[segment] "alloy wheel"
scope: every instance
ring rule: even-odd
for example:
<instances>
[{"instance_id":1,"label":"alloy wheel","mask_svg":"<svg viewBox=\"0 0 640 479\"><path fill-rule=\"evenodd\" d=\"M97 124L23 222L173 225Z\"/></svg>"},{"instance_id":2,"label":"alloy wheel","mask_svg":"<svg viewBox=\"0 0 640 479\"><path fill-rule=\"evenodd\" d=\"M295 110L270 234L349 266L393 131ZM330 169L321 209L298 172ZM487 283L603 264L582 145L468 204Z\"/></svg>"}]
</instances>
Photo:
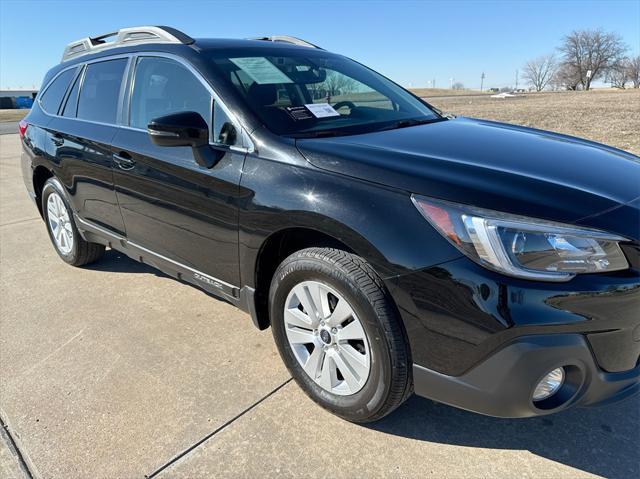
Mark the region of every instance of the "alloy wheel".
<instances>
[{"instance_id":1,"label":"alloy wheel","mask_svg":"<svg viewBox=\"0 0 640 479\"><path fill-rule=\"evenodd\" d=\"M60 195L56 192L52 192L48 197L47 202L47 214L48 222L56 247L62 254L67 255L73 250L74 242L73 230L68 211Z\"/></svg>"},{"instance_id":2,"label":"alloy wheel","mask_svg":"<svg viewBox=\"0 0 640 479\"><path fill-rule=\"evenodd\" d=\"M305 281L294 286L288 295L285 304L284 319L287 338L296 358L308 376L324 389L336 395L351 395L360 391L367 381L371 366L371 358L368 338L360 321L351 306L341 294L328 285L318 281Z\"/></svg>"}]
</instances>

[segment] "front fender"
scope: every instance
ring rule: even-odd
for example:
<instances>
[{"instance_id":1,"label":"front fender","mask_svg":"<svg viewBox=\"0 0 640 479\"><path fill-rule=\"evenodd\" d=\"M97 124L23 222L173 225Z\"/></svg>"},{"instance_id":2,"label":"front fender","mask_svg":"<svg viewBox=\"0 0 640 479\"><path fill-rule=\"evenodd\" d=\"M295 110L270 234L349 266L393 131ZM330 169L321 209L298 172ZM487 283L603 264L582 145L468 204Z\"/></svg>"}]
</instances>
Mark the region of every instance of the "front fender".
<instances>
[{"instance_id":1,"label":"front fender","mask_svg":"<svg viewBox=\"0 0 640 479\"><path fill-rule=\"evenodd\" d=\"M321 170L309 164L295 164L269 160L248 154L243 170L239 218L240 263L242 284L253 287L256 261L263 244L271 235L288 228L304 228L317 231L337 239L371 264L383 279L434 265L460 257L460 253L426 222L411 202L409 193L384 187L360 180Z\"/></svg>"}]
</instances>

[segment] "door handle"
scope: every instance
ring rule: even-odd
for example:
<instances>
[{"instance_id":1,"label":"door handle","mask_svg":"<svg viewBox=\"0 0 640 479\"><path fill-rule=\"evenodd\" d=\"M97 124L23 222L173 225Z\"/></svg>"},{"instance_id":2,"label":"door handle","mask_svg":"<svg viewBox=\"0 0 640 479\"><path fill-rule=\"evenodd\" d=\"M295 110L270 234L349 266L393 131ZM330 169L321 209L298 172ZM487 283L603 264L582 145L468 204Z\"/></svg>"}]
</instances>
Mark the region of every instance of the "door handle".
<instances>
[{"instance_id":1,"label":"door handle","mask_svg":"<svg viewBox=\"0 0 640 479\"><path fill-rule=\"evenodd\" d=\"M125 170L130 170L134 168L135 162L129 155L125 153L119 154L113 154L113 159L116 164L120 169Z\"/></svg>"}]
</instances>

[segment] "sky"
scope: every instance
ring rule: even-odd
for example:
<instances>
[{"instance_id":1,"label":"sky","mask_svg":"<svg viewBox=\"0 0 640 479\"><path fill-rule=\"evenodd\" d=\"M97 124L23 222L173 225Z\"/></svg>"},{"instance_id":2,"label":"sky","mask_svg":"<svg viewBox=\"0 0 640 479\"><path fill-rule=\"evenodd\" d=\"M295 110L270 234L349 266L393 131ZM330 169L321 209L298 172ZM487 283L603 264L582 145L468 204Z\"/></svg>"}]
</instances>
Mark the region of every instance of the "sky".
<instances>
[{"instance_id":1,"label":"sky","mask_svg":"<svg viewBox=\"0 0 640 479\"><path fill-rule=\"evenodd\" d=\"M565 35L573 30L599 28L620 34L629 47L632 55L640 55L640 0L537 0L381 1L372 0L354 1L313 0L277 1L154 0L150 1L127 0L77 1L46 0L0 0L0 88L38 88L46 71L59 62L65 45L80 38L138 25L170 25L194 37L243 38L277 34L293 35L361 62L405 86L422 87L449 87L452 82L462 82L466 88L479 88L481 72L485 73L484 87L514 86L516 74L528 60L554 51Z\"/></svg>"}]
</instances>

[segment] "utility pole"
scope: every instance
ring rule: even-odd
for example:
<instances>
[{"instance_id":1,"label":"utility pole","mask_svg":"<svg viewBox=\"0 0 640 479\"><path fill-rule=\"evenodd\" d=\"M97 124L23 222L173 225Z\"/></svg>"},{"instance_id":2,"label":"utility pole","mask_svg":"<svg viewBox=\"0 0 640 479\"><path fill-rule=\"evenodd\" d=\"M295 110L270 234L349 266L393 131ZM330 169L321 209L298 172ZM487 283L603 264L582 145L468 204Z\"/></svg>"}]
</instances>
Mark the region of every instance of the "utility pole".
<instances>
[{"instance_id":1,"label":"utility pole","mask_svg":"<svg viewBox=\"0 0 640 479\"><path fill-rule=\"evenodd\" d=\"M434 89L436 88L436 80L434 77L433 82L432 84Z\"/></svg>"},{"instance_id":2,"label":"utility pole","mask_svg":"<svg viewBox=\"0 0 640 479\"><path fill-rule=\"evenodd\" d=\"M452 76L450 79L450 89L453 89L453 85L454 79Z\"/></svg>"},{"instance_id":3,"label":"utility pole","mask_svg":"<svg viewBox=\"0 0 640 479\"><path fill-rule=\"evenodd\" d=\"M515 80L515 89L517 92L518 88L518 83L519 71L516 69L515 75L516 73Z\"/></svg>"},{"instance_id":4,"label":"utility pole","mask_svg":"<svg viewBox=\"0 0 640 479\"><path fill-rule=\"evenodd\" d=\"M483 85L485 77L485 73L483 72L482 71L481 78L481 86L480 90L482 93L483 89Z\"/></svg>"}]
</instances>

